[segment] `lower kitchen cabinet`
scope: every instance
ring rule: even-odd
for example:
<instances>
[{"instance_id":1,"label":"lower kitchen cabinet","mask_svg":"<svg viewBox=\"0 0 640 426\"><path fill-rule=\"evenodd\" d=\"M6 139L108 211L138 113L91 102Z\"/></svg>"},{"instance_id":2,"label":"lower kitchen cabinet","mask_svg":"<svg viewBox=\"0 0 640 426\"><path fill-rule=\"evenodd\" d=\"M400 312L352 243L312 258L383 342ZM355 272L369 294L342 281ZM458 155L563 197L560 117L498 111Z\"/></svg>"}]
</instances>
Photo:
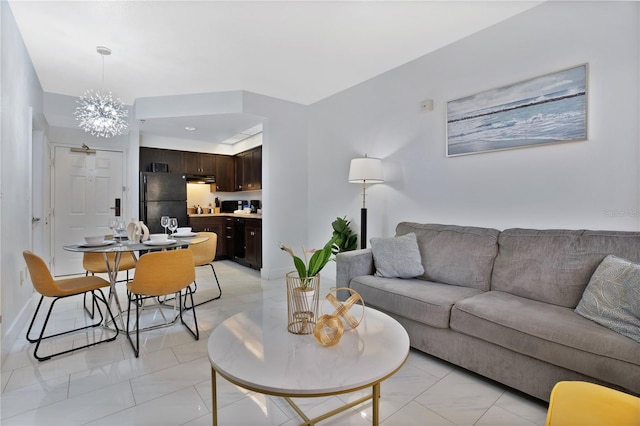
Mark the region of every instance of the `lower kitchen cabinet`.
<instances>
[{"instance_id":1,"label":"lower kitchen cabinet","mask_svg":"<svg viewBox=\"0 0 640 426\"><path fill-rule=\"evenodd\" d=\"M245 223L245 261L252 267L259 269L262 267L262 220L258 219L247 219Z\"/></svg>"},{"instance_id":2,"label":"lower kitchen cabinet","mask_svg":"<svg viewBox=\"0 0 640 426\"><path fill-rule=\"evenodd\" d=\"M216 233L218 237L216 253L216 258L225 258L229 256L228 245L229 238L228 237L229 234L227 226L227 217L214 217L212 216L196 217L189 216L189 226L191 226L193 232L211 232Z\"/></svg>"},{"instance_id":3,"label":"lower kitchen cabinet","mask_svg":"<svg viewBox=\"0 0 640 426\"><path fill-rule=\"evenodd\" d=\"M253 218L242 218L227 216L189 216L189 224L194 232L215 232L218 236L216 259L229 258L243 265L256 269L262 269L262 220Z\"/></svg>"}]
</instances>

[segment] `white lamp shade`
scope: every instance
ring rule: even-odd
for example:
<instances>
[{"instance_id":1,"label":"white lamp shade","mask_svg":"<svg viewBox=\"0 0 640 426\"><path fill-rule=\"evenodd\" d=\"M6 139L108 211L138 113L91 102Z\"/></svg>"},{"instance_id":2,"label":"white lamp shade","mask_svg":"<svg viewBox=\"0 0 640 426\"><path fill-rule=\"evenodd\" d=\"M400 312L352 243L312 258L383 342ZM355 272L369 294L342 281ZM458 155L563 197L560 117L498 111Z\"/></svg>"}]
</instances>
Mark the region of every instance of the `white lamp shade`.
<instances>
[{"instance_id":1,"label":"white lamp shade","mask_svg":"<svg viewBox=\"0 0 640 426\"><path fill-rule=\"evenodd\" d=\"M368 157L356 158L351 160L348 180L351 183L379 183L384 182L382 170L382 163L381 159Z\"/></svg>"}]
</instances>

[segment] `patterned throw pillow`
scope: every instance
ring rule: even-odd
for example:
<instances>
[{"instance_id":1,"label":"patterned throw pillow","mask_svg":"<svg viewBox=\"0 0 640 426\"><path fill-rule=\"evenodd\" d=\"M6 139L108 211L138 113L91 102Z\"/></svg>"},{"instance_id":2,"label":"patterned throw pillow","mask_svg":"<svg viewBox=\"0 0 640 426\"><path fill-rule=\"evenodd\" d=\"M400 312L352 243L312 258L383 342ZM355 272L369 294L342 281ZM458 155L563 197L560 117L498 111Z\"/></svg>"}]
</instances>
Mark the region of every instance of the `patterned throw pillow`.
<instances>
[{"instance_id":1,"label":"patterned throw pillow","mask_svg":"<svg viewBox=\"0 0 640 426\"><path fill-rule=\"evenodd\" d=\"M409 233L402 236L387 238L372 238L371 240L373 258L376 270L375 275L379 277L392 278L411 278L424 274L424 269L421 262L421 258L415 233Z\"/></svg>"},{"instance_id":2,"label":"patterned throw pillow","mask_svg":"<svg viewBox=\"0 0 640 426\"><path fill-rule=\"evenodd\" d=\"M575 311L580 315L640 343L640 265L628 261L609 254L601 263L592 276Z\"/></svg>"}]
</instances>

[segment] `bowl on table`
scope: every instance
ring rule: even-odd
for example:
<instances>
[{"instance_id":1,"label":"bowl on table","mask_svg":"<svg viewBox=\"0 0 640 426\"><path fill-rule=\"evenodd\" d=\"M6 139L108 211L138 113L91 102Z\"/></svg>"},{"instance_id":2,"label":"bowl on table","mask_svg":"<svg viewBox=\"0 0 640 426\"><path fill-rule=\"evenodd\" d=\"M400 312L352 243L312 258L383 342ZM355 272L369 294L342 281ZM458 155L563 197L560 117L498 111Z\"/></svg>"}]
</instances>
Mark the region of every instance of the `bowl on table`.
<instances>
[{"instance_id":1,"label":"bowl on table","mask_svg":"<svg viewBox=\"0 0 640 426\"><path fill-rule=\"evenodd\" d=\"M159 243L166 242L168 239L168 235L163 233L159 234L152 234L149 236L149 240L153 243Z\"/></svg>"},{"instance_id":2,"label":"bowl on table","mask_svg":"<svg viewBox=\"0 0 640 426\"><path fill-rule=\"evenodd\" d=\"M176 234L181 235L186 235L191 233L192 231L192 227L178 227L176 230Z\"/></svg>"},{"instance_id":3,"label":"bowl on table","mask_svg":"<svg viewBox=\"0 0 640 426\"><path fill-rule=\"evenodd\" d=\"M84 238L87 245L96 245L101 244L104 240L104 235L100 235L96 236L85 236Z\"/></svg>"}]
</instances>

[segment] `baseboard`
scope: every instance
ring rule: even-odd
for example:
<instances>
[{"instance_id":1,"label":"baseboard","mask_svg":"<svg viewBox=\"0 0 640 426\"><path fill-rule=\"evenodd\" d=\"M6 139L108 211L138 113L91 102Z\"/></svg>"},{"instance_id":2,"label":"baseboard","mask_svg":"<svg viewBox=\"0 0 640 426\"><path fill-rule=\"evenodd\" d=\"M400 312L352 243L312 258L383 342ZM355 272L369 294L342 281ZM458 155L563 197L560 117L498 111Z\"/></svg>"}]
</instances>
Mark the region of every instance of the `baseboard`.
<instances>
[{"instance_id":1,"label":"baseboard","mask_svg":"<svg viewBox=\"0 0 640 426\"><path fill-rule=\"evenodd\" d=\"M31 298L29 298L22 308L20 312L13 323L6 327L2 324L1 330L2 328L1 347L1 354L2 366L4 369L4 364L11 350L21 336L20 333L24 328L30 319L33 310L30 308L31 302Z\"/></svg>"}]
</instances>

